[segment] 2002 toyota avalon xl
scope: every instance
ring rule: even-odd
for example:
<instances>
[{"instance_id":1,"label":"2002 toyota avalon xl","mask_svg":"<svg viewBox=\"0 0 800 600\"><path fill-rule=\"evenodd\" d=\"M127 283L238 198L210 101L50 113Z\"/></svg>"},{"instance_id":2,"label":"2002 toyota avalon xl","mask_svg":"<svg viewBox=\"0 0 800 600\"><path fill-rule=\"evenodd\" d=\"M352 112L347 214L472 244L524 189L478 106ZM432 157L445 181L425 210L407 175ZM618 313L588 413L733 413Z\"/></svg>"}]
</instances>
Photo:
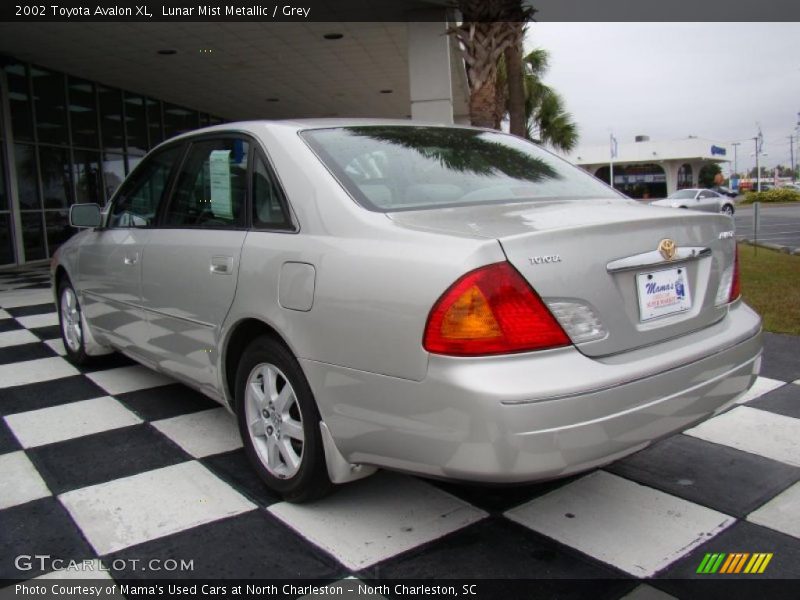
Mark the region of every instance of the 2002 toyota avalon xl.
<instances>
[{"instance_id":1,"label":"2002 toyota avalon xl","mask_svg":"<svg viewBox=\"0 0 800 600\"><path fill-rule=\"evenodd\" d=\"M740 300L738 262L730 217L639 205L564 161L526 141L495 131L388 121L326 120L235 123L204 129L169 140L152 151L126 179L103 214L97 205L73 205L70 216L73 226L87 228L60 247L51 266L67 358L79 365L113 349L202 391L235 412L247 454L266 485L293 502L318 498L333 486L384 468L435 477L482 482L513 483L560 477L608 463L721 411L751 386L759 370L762 347L760 318Z\"/></svg>"}]
</instances>

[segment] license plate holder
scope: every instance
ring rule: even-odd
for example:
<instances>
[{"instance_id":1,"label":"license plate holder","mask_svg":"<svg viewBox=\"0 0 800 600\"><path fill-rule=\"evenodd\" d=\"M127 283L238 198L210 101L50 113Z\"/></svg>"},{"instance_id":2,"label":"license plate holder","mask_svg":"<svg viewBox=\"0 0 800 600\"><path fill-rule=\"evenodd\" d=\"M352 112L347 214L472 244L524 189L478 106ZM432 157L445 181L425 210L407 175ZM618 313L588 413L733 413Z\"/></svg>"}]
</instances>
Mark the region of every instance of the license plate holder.
<instances>
[{"instance_id":1,"label":"license plate holder","mask_svg":"<svg viewBox=\"0 0 800 600\"><path fill-rule=\"evenodd\" d=\"M671 315L689 310L692 304L686 266L681 266L661 270L638 273L636 277L637 293L639 304L641 322L649 321L661 317Z\"/></svg>"}]
</instances>

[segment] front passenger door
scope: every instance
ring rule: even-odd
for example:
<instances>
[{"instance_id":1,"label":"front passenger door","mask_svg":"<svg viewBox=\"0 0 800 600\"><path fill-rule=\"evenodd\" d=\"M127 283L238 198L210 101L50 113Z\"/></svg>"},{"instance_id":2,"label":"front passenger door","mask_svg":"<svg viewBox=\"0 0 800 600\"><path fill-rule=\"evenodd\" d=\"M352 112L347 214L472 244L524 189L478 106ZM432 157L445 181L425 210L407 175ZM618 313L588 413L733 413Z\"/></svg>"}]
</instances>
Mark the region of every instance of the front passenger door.
<instances>
[{"instance_id":1,"label":"front passenger door","mask_svg":"<svg viewBox=\"0 0 800 600\"><path fill-rule=\"evenodd\" d=\"M157 227L151 231L142 268L142 298L149 322L148 348L157 358L160 368L194 385L212 392L216 389L217 337L223 321L233 301L238 275L240 253L247 231L248 169L251 152L251 143L243 137L228 136L211 138L205 137L192 141L176 180L173 193Z\"/></svg>"},{"instance_id":2,"label":"front passenger door","mask_svg":"<svg viewBox=\"0 0 800 600\"><path fill-rule=\"evenodd\" d=\"M84 314L91 327L113 344L146 359L140 351L147 340L145 316L141 304L141 273L144 251L162 199L166 194L171 175L184 147L180 144L158 151L144 160L124 183L114 198L104 227L93 230L79 249L79 286Z\"/></svg>"},{"instance_id":3,"label":"front passenger door","mask_svg":"<svg viewBox=\"0 0 800 600\"><path fill-rule=\"evenodd\" d=\"M698 209L703 211L712 212L719 212L718 199L716 193L708 190L704 190L699 193L698 198Z\"/></svg>"}]
</instances>

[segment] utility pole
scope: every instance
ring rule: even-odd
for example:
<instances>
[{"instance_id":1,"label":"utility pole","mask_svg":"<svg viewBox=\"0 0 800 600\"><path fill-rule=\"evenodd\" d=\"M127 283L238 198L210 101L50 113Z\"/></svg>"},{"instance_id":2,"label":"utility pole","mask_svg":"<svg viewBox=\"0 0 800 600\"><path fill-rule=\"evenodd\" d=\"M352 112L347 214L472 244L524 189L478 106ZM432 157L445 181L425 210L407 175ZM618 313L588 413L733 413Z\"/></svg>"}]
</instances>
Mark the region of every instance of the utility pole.
<instances>
[{"instance_id":1,"label":"utility pole","mask_svg":"<svg viewBox=\"0 0 800 600\"><path fill-rule=\"evenodd\" d=\"M760 157L762 149L763 143L763 135L759 124L757 124L758 128L758 135L753 138L755 142L756 167L757 185L757 191L760 192L761 190L761 182L760 161Z\"/></svg>"},{"instance_id":2,"label":"utility pole","mask_svg":"<svg viewBox=\"0 0 800 600\"><path fill-rule=\"evenodd\" d=\"M759 139L756 135L753 139L755 143L756 170L757 186L757 192L761 192L760 169L760 159L759 161L760 149Z\"/></svg>"},{"instance_id":3,"label":"utility pole","mask_svg":"<svg viewBox=\"0 0 800 600\"><path fill-rule=\"evenodd\" d=\"M792 181L794 184L795 180L794 156L793 146L794 138L793 134L789 136L790 148L790 166Z\"/></svg>"},{"instance_id":4,"label":"utility pole","mask_svg":"<svg viewBox=\"0 0 800 600\"><path fill-rule=\"evenodd\" d=\"M737 154L737 148L740 144L740 142L732 142L732 144L734 152L734 162L733 175L736 176L737 180L739 179L738 175Z\"/></svg>"},{"instance_id":5,"label":"utility pole","mask_svg":"<svg viewBox=\"0 0 800 600\"><path fill-rule=\"evenodd\" d=\"M610 135L610 185L614 189L614 159L617 155L617 141L612 132Z\"/></svg>"}]
</instances>

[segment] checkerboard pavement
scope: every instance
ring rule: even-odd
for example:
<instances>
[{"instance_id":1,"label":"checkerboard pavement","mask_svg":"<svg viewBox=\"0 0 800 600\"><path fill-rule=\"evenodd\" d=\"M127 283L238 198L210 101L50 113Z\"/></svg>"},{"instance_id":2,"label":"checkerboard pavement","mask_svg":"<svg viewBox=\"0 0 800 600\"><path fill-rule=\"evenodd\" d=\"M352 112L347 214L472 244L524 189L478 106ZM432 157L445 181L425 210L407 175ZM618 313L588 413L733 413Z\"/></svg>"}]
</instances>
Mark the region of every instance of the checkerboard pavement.
<instances>
[{"instance_id":1,"label":"checkerboard pavement","mask_svg":"<svg viewBox=\"0 0 800 600\"><path fill-rule=\"evenodd\" d=\"M800 338L767 334L763 370L753 389L732 410L604 468L565 480L505 488L472 486L383 473L344 487L316 504L298 506L283 502L263 487L247 464L232 416L200 394L114 354L89 369L75 368L65 360L46 272L0 273L0 580L22 580L48 575L47 570L17 571L13 558L21 554L45 554L71 560L91 559L110 566L116 558L178 558L195 561L192 573L140 572L132 568L107 572L115 580L145 577L360 579L373 582L386 578L524 578L597 580L592 593L602 598L683 596L682 588L707 552L771 552L775 555L763 577L800 579Z\"/></svg>"}]
</instances>

